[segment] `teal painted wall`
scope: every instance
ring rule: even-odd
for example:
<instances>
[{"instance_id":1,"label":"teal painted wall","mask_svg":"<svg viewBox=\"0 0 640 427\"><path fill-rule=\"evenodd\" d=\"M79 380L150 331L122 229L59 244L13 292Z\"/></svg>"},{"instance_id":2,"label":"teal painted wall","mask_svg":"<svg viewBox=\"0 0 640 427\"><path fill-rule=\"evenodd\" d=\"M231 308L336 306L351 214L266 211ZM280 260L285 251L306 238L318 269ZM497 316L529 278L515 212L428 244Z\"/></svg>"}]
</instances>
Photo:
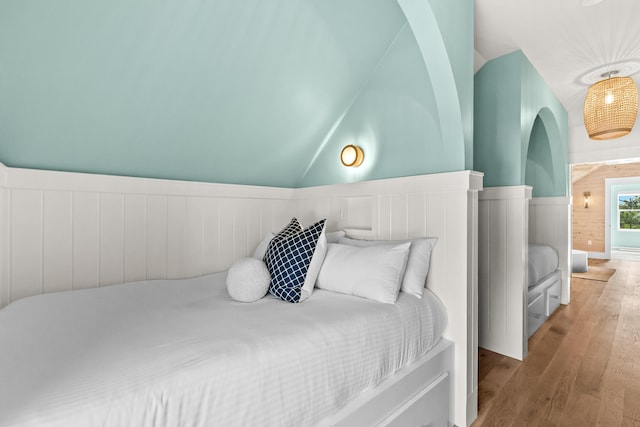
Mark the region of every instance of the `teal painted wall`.
<instances>
[{"instance_id":1,"label":"teal painted wall","mask_svg":"<svg viewBox=\"0 0 640 427\"><path fill-rule=\"evenodd\" d=\"M456 83L459 104L460 108L465 148L465 169L474 170L473 158L474 98L474 24L475 10L473 3L467 0L429 0L441 32Z\"/></svg>"},{"instance_id":2,"label":"teal painted wall","mask_svg":"<svg viewBox=\"0 0 640 427\"><path fill-rule=\"evenodd\" d=\"M308 186L460 170L464 170L473 146L468 130L473 128L473 115L469 114L473 104L473 3L465 0L420 2L409 2L400 0L400 4L409 23L399 34L358 96L330 130L315 155L299 186ZM365 162L359 168L345 168L338 161L341 148L348 144L360 145L365 153ZM458 23L463 22L469 25L450 26L455 14ZM451 28L465 28L457 31Z\"/></svg>"},{"instance_id":3,"label":"teal painted wall","mask_svg":"<svg viewBox=\"0 0 640 427\"><path fill-rule=\"evenodd\" d=\"M473 4L470 0L408 2L404 0L352 0L343 3L314 0L221 0L211 1L94 0L90 2L30 0L4 0L0 5L0 161L8 166L176 179L292 187L382 177L465 169L472 146L468 134L473 122L467 113L472 104ZM368 135L379 145L367 153L365 165L356 174L341 167L334 149L347 135ZM427 9L426 19L411 9L409 2ZM449 24L460 13L458 30ZM442 131L442 123L454 123Z\"/></svg>"},{"instance_id":4,"label":"teal painted wall","mask_svg":"<svg viewBox=\"0 0 640 427\"><path fill-rule=\"evenodd\" d=\"M484 185L488 187L522 185L533 185L533 197L564 196L568 195L568 113L520 50L488 62L475 74L474 129L474 168L485 173Z\"/></svg>"},{"instance_id":5,"label":"teal painted wall","mask_svg":"<svg viewBox=\"0 0 640 427\"><path fill-rule=\"evenodd\" d=\"M617 199L619 193L636 193L640 194L640 182L634 184L628 184L612 185L610 192L611 203L610 208L611 227L610 231L611 241L611 247L640 248L640 231L618 231L618 222Z\"/></svg>"},{"instance_id":6,"label":"teal painted wall","mask_svg":"<svg viewBox=\"0 0 640 427\"><path fill-rule=\"evenodd\" d=\"M553 167L553 159L551 151L551 142L543 122L540 117L536 117L531 133L526 160L525 180L525 184L533 186L532 192L534 197L550 194L553 194L555 178Z\"/></svg>"}]
</instances>

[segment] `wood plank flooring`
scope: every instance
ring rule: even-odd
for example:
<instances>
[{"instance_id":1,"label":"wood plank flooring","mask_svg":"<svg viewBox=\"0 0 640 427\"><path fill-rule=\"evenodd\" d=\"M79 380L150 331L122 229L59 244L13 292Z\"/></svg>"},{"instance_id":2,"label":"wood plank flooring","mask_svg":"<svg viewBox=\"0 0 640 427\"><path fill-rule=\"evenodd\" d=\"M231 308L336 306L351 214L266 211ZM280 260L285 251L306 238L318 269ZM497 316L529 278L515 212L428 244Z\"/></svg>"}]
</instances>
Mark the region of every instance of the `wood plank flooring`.
<instances>
[{"instance_id":1,"label":"wood plank flooring","mask_svg":"<svg viewBox=\"0 0 640 427\"><path fill-rule=\"evenodd\" d=\"M640 262L621 260L590 260L588 264L613 268L617 270L608 282L572 279L571 305L560 307L529 340L529 355L521 362L483 349L479 350L479 404L478 417L472 427L535 426L640 426Z\"/></svg>"}]
</instances>

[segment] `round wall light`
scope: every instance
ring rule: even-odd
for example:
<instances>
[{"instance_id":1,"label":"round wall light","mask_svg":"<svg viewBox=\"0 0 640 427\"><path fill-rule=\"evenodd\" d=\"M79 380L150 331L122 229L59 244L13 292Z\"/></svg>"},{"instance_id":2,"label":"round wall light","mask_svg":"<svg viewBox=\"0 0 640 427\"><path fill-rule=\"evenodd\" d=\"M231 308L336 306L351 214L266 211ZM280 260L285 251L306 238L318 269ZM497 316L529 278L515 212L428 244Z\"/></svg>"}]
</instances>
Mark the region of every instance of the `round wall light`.
<instances>
[{"instance_id":1,"label":"round wall light","mask_svg":"<svg viewBox=\"0 0 640 427\"><path fill-rule=\"evenodd\" d=\"M343 148L340 154L340 159L343 165L349 167L357 167L361 165L364 159L364 153L361 147L350 144Z\"/></svg>"}]
</instances>

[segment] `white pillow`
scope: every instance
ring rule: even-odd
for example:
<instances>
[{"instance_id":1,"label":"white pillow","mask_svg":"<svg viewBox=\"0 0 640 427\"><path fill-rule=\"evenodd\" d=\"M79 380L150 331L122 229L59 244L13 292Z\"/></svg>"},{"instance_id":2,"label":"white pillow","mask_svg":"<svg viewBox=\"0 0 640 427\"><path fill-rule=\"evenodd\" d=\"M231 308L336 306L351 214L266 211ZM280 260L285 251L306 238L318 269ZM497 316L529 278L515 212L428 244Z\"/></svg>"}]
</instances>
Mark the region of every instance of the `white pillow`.
<instances>
[{"instance_id":1,"label":"white pillow","mask_svg":"<svg viewBox=\"0 0 640 427\"><path fill-rule=\"evenodd\" d=\"M317 287L326 290L365 298L386 303L395 303L406 266L411 243L407 242L396 246L384 245L378 245L366 247L328 243L325 259L316 282Z\"/></svg>"},{"instance_id":2,"label":"white pillow","mask_svg":"<svg viewBox=\"0 0 640 427\"><path fill-rule=\"evenodd\" d=\"M227 272L226 281L227 289L231 297L235 300L241 302L253 302L262 298L267 294L271 278L268 270L263 261L253 258L244 258L236 260Z\"/></svg>"},{"instance_id":3,"label":"white pillow","mask_svg":"<svg viewBox=\"0 0 640 427\"><path fill-rule=\"evenodd\" d=\"M252 257L261 260L263 259L267 249L268 245L275 235L274 233L268 233L264 238L258 245L255 250Z\"/></svg>"},{"instance_id":4,"label":"white pillow","mask_svg":"<svg viewBox=\"0 0 640 427\"><path fill-rule=\"evenodd\" d=\"M326 238L328 243L338 243L340 239L345 237L346 236L346 232L342 230L339 231L331 232L326 233Z\"/></svg>"},{"instance_id":5,"label":"white pillow","mask_svg":"<svg viewBox=\"0 0 640 427\"><path fill-rule=\"evenodd\" d=\"M410 252L404 277L401 286L401 291L411 294L421 299L422 297L430 265L430 258L433 248L437 242L437 238L418 238L407 240L396 240L392 241L378 240L361 240L344 237L339 240L339 243L362 247L376 245L396 245L407 242L411 242Z\"/></svg>"},{"instance_id":6,"label":"white pillow","mask_svg":"<svg viewBox=\"0 0 640 427\"><path fill-rule=\"evenodd\" d=\"M325 258L327 249L327 237L325 233L325 229L323 228L322 232L318 239L315 250L312 257L311 262L308 268L304 284L301 290L300 303L310 297L315 287L317 279Z\"/></svg>"}]
</instances>

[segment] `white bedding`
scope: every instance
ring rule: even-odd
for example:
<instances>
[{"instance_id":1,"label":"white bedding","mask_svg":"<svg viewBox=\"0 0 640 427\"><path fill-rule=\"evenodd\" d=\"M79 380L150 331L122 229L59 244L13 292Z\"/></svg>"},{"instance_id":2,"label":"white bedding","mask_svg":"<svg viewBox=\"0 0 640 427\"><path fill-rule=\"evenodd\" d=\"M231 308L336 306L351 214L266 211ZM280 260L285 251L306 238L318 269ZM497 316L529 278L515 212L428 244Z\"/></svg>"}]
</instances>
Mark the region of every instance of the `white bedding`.
<instances>
[{"instance_id":1,"label":"white bedding","mask_svg":"<svg viewBox=\"0 0 640 427\"><path fill-rule=\"evenodd\" d=\"M529 244L528 249L528 279L529 287L533 286L552 273L557 270L559 261L558 260L558 254L556 250L550 246L537 244Z\"/></svg>"},{"instance_id":2,"label":"white bedding","mask_svg":"<svg viewBox=\"0 0 640 427\"><path fill-rule=\"evenodd\" d=\"M0 426L245 426L312 426L333 413L364 389L373 387L386 377L423 354L438 341L447 323L443 305L428 291L421 300L402 292L396 304L383 304L317 289L310 299L301 304L291 304L269 297L252 304L234 302L228 295L224 284L225 272L187 280L148 281L89 290L55 293L19 300L0 311Z\"/></svg>"}]
</instances>

